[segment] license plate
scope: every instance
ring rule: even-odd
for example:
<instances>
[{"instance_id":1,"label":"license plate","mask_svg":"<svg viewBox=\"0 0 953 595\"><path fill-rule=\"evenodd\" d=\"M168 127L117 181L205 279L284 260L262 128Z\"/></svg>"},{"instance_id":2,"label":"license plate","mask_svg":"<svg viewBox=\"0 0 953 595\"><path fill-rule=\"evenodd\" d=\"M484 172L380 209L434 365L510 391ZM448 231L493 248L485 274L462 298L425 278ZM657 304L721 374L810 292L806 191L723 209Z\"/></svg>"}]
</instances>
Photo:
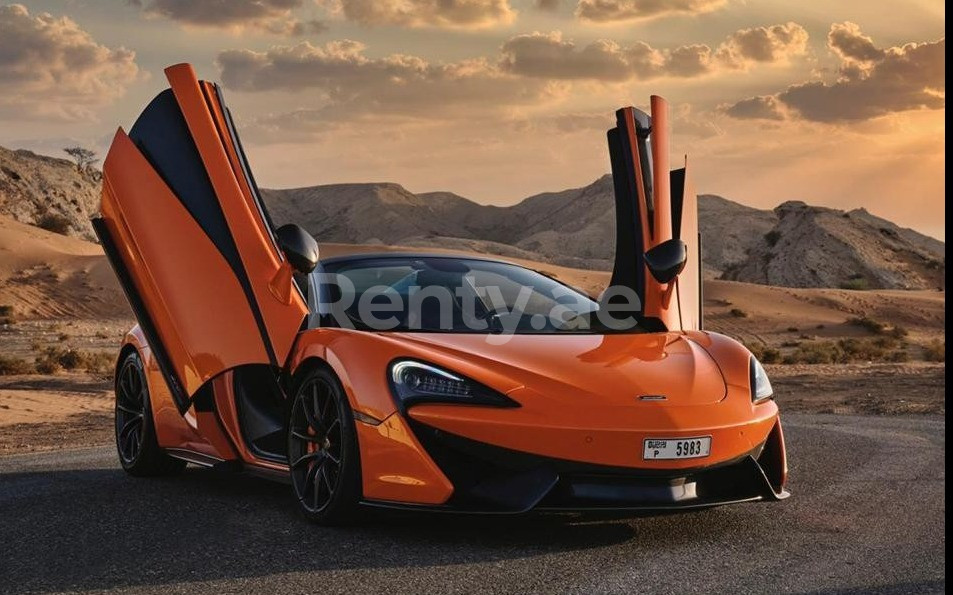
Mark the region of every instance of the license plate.
<instances>
[{"instance_id":1,"label":"license plate","mask_svg":"<svg viewBox=\"0 0 953 595\"><path fill-rule=\"evenodd\" d=\"M710 435L703 437L696 437L673 439L656 439L652 438L644 440L643 460L687 459L705 457L710 455L711 439Z\"/></svg>"}]
</instances>

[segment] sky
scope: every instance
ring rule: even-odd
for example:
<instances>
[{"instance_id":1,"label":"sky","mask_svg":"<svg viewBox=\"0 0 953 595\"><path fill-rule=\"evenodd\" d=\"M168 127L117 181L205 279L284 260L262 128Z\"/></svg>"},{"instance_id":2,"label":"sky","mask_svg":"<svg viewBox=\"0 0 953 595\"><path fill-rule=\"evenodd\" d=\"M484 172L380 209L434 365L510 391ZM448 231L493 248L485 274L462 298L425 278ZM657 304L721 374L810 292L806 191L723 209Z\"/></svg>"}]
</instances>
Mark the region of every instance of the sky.
<instances>
[{"instance_id":1,"label":"sky","mask_svg":"<svg viewBox=\"0 0 953 595\"><path fill-rule=\"evenodd\" d=\"M929 0L313 0L41 0L12 3L0 1L0 145L62 155L62 146L81 144L104 153L118 125L128 129L146 103L166 86L163 67L190 61L201 78L221 83L260 185L275 188L346 182L396 181L414 192L448 190L485 204L511 204L532 194L586 185L610 170L605 135L619 107L634 105L647 110L651 94L670 101L674 164L687 154L696 188L762 209L790 200L844 209L862 208L933 236L944 239L945 140L945 11L943 2Z\"/></svg>"}]
</instances>

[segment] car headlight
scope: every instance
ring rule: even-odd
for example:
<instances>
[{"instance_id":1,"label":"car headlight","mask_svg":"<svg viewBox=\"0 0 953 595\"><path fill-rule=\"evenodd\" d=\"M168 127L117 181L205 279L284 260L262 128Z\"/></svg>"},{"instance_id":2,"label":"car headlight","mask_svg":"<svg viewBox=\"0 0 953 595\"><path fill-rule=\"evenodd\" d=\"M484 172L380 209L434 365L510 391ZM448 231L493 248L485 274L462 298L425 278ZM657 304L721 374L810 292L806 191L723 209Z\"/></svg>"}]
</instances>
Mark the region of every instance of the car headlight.
<instances>
[{"instance_id":1,"label":"car headlight","mask_svg":"<svg viewBox=\"0 0 953 595\"><path fill-rule=\"evenodd\" d=\"M770 399L773 395L773 389L767 374L762 365L756 358L752 357L750 361L750 371L752 398L753 403L758 403Z\"/></svg>"},{"instance_id":2,"label":"car headlight","mask_svg":"<svg viewBox=\"0 0 953 595\"><path fill-rule=\"evenodd\" d=\"M403 407L416 402L431 402L495 406L500 407L519 407L518 403L502 394L472 380L430 364L414 360L401 359L391 363L388 376L392 390Z\"/></svg>"}]
</instances>

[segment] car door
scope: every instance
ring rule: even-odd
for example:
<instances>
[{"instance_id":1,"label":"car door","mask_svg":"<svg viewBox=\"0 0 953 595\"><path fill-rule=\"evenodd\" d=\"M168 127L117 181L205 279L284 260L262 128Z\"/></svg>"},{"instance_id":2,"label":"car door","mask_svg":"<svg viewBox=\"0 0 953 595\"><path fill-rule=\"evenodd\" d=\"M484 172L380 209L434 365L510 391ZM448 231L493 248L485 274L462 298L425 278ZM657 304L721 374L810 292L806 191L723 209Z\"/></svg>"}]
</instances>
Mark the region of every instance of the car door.
<instances>
[{"instance_id":1,"label":"car door","mask_svg":"<svg viewBox=\"0 0 953 595\"><path fill-rule=\"evenodd\" d=\"M283 366L308 311L305 301L293 283L290 265L279 250L272 223L263 205L220 89L216 85L198 80L190 64L180 64L165 70L171 87L158 95L144 110L128 133L119 128L104 163L101 214L93 223L137 317L180 412L185 412L202 385L227 370L250 363Z\"/></svg>"}]
</instances>

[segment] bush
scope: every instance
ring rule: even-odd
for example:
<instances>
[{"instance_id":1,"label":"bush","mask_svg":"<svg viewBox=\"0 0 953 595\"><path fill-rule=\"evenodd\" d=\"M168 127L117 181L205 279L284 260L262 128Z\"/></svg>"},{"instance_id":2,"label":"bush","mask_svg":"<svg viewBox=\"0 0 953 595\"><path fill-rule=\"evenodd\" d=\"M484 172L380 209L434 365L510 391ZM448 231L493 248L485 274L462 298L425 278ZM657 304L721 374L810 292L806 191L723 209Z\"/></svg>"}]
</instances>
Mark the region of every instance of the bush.
<instances>
[{"instance_id":1,"label":"bush","mask_svg":"<svg viewBox=\"0 0 953 595\"><path fill-rule=\"evenodd\" d=\"M889 332L890 335L895 338L900 339L905 337L909 334L908 330L904 327L899 325L894 325L892 329Z\"/></svg>"},{"instance_id":2,"label":"bush","mask_svg":"<svg viewBox=\"0 0 953 595\"><path fill-rule=\"evenodd\" d=\"M843 353L836 343L822 341L802 343L795 352L785 359L791 363L802 363L813 364L836 363L842 360Z\"/></svg>"},{"instance_id":3,"label":"bush","mask_svg":"<svg viewBox=\"0 0 953 595\"><path fill-rule=\"evenodd\" d=\"M13 306L9 305L0 305L0 324L7 324L13 322L14 310Z\"/></svg>"},{"instance_id":4,"label":"bush","mask_svg":"<svg viewBox=\"0 0 953 595\"><path fill-rule=\"evenodd\" d=\"M848 324L861 327L870 332L876 334L880 334L884 332L887 326L883 323L867 316L861 317L852 317L847 320Z\"/></svg>"},{"instance_id":5,"label":"bush","mask_svg":"<svg viewBox=\"0 0 953 595\"><path fill-rule=\"evenodd\" d=\"M730 313L733 317L740 318L748 318L748 313L741 309L737 308L730 309Z\"/></svg>"},{"instance_id":6,"label":"bush","mask_svg":"<svg viewBox=\"0 0 953 595\"><path fill-rule=\"evenodd\" d=\"M887 357L887 361L891 362L900 363L909 361L910 359L909 353L905 350L897 350L889 353Z\"/></svg>"},{"instance_id":7,"label":"bush","mask_svg":"<svg viewBox=\"0 0 953 595\"><path fill-rule=\"evenodd\" d=\"M900 348L900 342L891 336L882 336L871 339L867 338L847 338L836 341L814 341L802 343L795 351L784 358L784 363L804 363L813 364L863 362L871 361L892 362L908 361L909 357L906 351Z\"/></svg>"},{"instance_id":8,"label":"bush","mask_svg":"<svg viewBox=\"0 0 953 595\"><path fill-rule=\"evenodd\" d=\"M788 327L787 330L789 332L795 333L799 332L799 328L794 326L790 326L792 327Z\"/></svg>"},{"instance_id":9,"label":"bush","mask_svg":"<svg viewBox=\"0 0 953 595\"><path fill-rule=\"evenodd\" d=\"M0 375L14 375L29 374L34 371L34 367L26 360L0 355Z\"/></svg>"},{"instance_id":10,"label":"bush","mask_svg":"<svg viewBox=\"0 0 953 595\"><path fill-rule=\"evenodd\" d=\"M945 362L945 341L933 340L925 347L924 358L926 361L937 362Z\"/></svg>"},{"instance_id":11,"label":"bush","mask_svg":"<svg viewBox=\"0 0 953 595\"><path fill-rule=\"evenodd\" d=\"M781 353L778 349L769 347L765 347L759 359L760 363L769 364L780 363L782 358L781 357Z\"/></svg>"},{"instance_id":12,"label":"bush","mask_svg":"<svg viewBox=\"0 0 953 595\"><path fill-rule=\"evenodd\" d=\"M62 368L57 362L50 360L45 359L41 360L36 360L35 367L37 373L47 375L57 374Z\"/></svg>"},{"instance_id":13,"label":"bush","mask_svg":"<svg viewBox=\"0 0 953 595\"><path fill-rule=\"evenodd\" d=\"M765 345L761 343L753 343L749 344L745 343L746 347L759 362L768 364L775 363L779 363L781 360L781 354L779 350Z\"/></svg>"},{"instance_id":14,"label":"bush","mask_svg":"<svg viewBox=\"0 0 953 595\"><path fill-rule=\"evenodd\" d=\"M36 370L43 374L55 374L62 369L71 370L85 370L90 373L101 374L107 374L112 370L113 360L110 354L98 352L88 352L55 346L50 346L41 351L36 361Z\"/></svg>"},{"instance_id":15,"label":"bush","mask_svg":"<svg viewBox=\"0 0 953 595\"><path fill-rule=\"evenodd\" d=\"M40 217L40 218L37 222L37 226L48 231L64 235L67 234L71 227L71 223L69 219L62 214L49 212Z\"/></svg>"}]
</instances>

